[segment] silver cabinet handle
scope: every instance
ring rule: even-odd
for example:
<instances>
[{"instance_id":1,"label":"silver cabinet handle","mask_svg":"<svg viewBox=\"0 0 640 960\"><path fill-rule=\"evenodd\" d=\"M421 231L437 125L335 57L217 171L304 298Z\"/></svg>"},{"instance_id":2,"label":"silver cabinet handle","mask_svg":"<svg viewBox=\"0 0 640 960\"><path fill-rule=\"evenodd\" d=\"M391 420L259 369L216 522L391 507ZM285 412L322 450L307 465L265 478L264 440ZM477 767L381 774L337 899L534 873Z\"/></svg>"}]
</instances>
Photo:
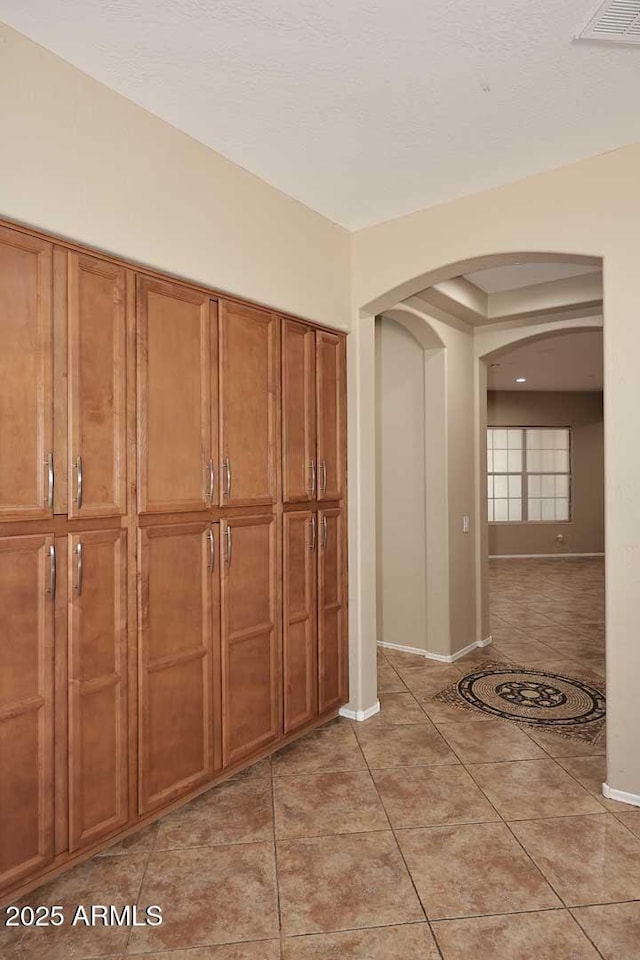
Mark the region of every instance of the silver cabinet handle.
<instances>
[{"instance_id":1,"label":"silver cabinet handle","mask_svg":"<svg viewBox=\"0 0 640 960\"><path fill-rule=\"evenodd\" d=\"M207 536L209 541L209 558L208 571L210 574L213 573L215 565L215 542L213 530L210 528L207 532Z\"/></svg>"},{"instance_id":2,"label":"silver cabinet handle","mask_svg":"<svg viewBox=\"0 0 640 960\"><path fill-rule=\"evenodd\" d=\"M81 542L78 542L76 546L76 580L75 589L79 597L82 594L83 584L83 546Z\"/></svg>"},{"instance_id":3,"label":"silver cabinet handle","mask_svg":"<svg viewBox=\"0 0 640 960\"><path fill-rule=\"evenodd\" d=\"M229 567L231 566L232 554L232 540L231 527L227 522L226 531L226 539L225 562L226 566Z\"/></svg>"},{"instance_id":4,"label":"silver cabinet handle","mask_svg":"<svg viewBox=\"0 0 640 960\"><path fill-rule=\"evenodd\" d=\"M83 466L82 457L78 456L75 461L76 475L76 496L74 501L77 505L79 510L82 506L83 498Z\"/></svg>"},{"instance_id":5,"label":"silver cabinet handle","mask_svg":"<svg viewBox=\"0 0 640 960\"><path fill-rule=\"evenodd\" d=\"M315 460L311 460L309 464L311 475L311 485L310 496L313 500L315 494L316 486L316 471Z\"/></svg>"},{"instance_id":6,"label":"silver cabinet handle","mask_svg":"<svg viewBox=\"0 0 640 960\"><path fill-rule=\"evenodd\" d=\"M224 461L225 473L225 497L230 498L231 494L232 478L232 472L231 467L230 460L227 456Z\"/></svg>"},{"instance_id":7,"label":"silver cabinet handle","mask_svg":"<svg viewBox=\"0 0 640 960\"><path fill-rule=\"evenodd\" d=\"M312 536L311 544L310 548L313 553L316 549L317 536L316 514L314 513L311 518Z\"/></svg>"},{"instance_id":8,"label":"silver cabinet handle","mask_svg":"<svg viewBox=\"0 0 640 960\"><path fill-rule=\"evenodd\" d=\"M215 478L215 474L214 461L210 458L208 462L209 476L209 483L208 498L210 505L213 505L214 499Z\"/></svg>"},{"instance_id":9,"label":"silver cabinet handle","mask_svg":"<svg viewBox=\"0 0 640 960\"><path fill-rule=\"evenodd\" d=\"M50 574L49 579L49 588L48 592L51 599L55 599L56 587L56 557L55 546L51 545L49 549Z\"/></svg>"},{"instance_id":10,"label":"silver cabinet handle","mask_svg":"<svg viewBox=\"0 0 640 960\"><path fill-rule=\"evenodd\" d=\"M327 471L326 460L322 458L321 465L322 479L321 488L321 492L323 495L326 494L327 486Z\"/></svg>"},{"instance_id":11,"label":"silver cabinet handle","mask_svg":"<svg viewBox=\"0 0 640 960\"><path fill-rule=\"evenodd\" d=\"M323 534L323 538L322 545L323 549L326 549L328 541L328 534L327 517L323 516L322 520Z\"/></svg>"},{"instance_id":12,"label":"silver cabinet handle","mask_svg":"<svg viewBox=\"0 0 640 960\"><path fill-rule=\"evenodd\" d=\"M49 509L53 509L54 491L54 467L53 454L51 451L47 456L45 463L47 467L48 485L48 490L46 504Z\"/></svg>"}]
</instances>

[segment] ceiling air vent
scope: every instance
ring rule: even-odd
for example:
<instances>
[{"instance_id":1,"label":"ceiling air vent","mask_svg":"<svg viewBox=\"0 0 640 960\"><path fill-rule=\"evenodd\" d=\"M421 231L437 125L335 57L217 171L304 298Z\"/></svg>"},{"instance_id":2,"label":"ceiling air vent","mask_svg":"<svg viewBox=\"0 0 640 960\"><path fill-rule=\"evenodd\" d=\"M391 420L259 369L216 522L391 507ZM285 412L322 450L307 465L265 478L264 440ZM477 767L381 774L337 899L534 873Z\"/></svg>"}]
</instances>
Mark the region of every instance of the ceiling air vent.
<instances>
[{"instance_id":1,"label":"ceiling air vent","mask_svg":"<svg viewBox=\"0 0 640 960\"><path fill-rule=\"evenodd\" d=\"M607 0L600 7L586 26L577 36L576 40L606 41L611 43L634 44L640 44L640 0Z\"/></svg>"}]
</instances>

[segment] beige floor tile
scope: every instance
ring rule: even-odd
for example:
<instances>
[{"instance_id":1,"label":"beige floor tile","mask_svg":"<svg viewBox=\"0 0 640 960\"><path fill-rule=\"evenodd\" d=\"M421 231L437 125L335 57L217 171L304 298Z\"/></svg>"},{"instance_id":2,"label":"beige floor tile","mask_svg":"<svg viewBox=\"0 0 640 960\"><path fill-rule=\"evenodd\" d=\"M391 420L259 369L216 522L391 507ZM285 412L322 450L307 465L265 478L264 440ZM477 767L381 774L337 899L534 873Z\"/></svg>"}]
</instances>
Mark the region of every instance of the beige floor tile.
<instances>
[{"instance_id":1,"label":"beige floor tile","mask_svg":"<svg viewBox=\"0 0 640 960\"><path fill-rule=\"evenodd\" d=\"M528 735L539 745L543 748L546 753L555 758L594 756L606 756L606 736L602 735L596 743L592 743L566 738L556 734L534 730L529 730Z\"/></svg>"},{"instance_id":2,"label":"beige floor tile","mask_svg":"<svg viewBox=\"0 0 640 960\"><path fill-rule=\"evenodd\" d=\"M378 693L392 692L399 692L406 691L406 686L390 663L386 663L378 664L377 675Z\"/></svg>"},{"instance_id":3,"label":"beige floor tile","mask_svg":"<svg viewBox=\"0 0 640 960\"><path fill-rule=\"evenodd\" d=\"M206 945L276 938L279 934L274 851L272 843L238 844L154 852L150 857L139 898L140 905L158 904L163 907L163 924L155 927L137 927L132 932L128 952L133 954Z\"/></svg>"},{"instance_id":4,"label":"beige floor tile","mask_svg":"<svg viewBox=\"0 0 640 960\"><path fill-rule=\"evenodd\" d=\"M514 724L494 719L491 723L481 724L473 722L465 723L440 723L438 728L463 763L479 763L497 761L535 759L543 759L545 755L542 749Z\"/></svg>"},{"instance_id":5,"label":"beige floor tile","mask_svg":"<svg viewBox=\"0 0 640 960\"><path fill-rule=\"evenodd\" d=\"M101 851L96 855L97 857L116 856L126 855L132 853L150 853L154 846L158 830L158 824L154 823L132 834L121 841L110 846Z\"/></svg>"},{"instance_id":6,"label":"beige floor tile","mask_svg":"<svg viewBox=\"0 0 640 960\"><path fill-rule=\"evenodd\" d=\"M345 835L312 839L279 841L277 847L279 887L283 935L290 936L405 923L425 919L392 832L378 832L369 834Z\"/></svg>"},{"instance_id":7,"label":"beige floor tile","mask_svg":"<svg viewBox=\"0 0 640 960\"><path fill-rule=\"evenodd\" d=\"M495 718L476 708L466 709L454 704L438 701L432 695L420 699L421 707L432 722L437 726L443 723L493 722Z\"/></svg>"},{"instance_id":8,"label":"beige floor tile","mask_svg":"<svg viewBox=\"0 0 640 960\"><path fill-rule=\"evenodd\" d=\"M421 724L396 725L360 724L357 730L357 736L368 764L373 768L404 766L459 763L458 760L438 731L431 723Z\"/></svg>"},{"instance_id":9,"label":"beige floor tile","mask_svg":"<svg viewBox=\"0 0 640 960\"><path fill-rule=\"evenodd\" d=\"M614 814L630 811L634 809L631 805L621 803L604 798L602 791L602 785L606 780L606 756L596 757L558 758L560 765L597 799L602 806Z\"/></svg>"},{"instance_id":10,"label":"beige floor tile","mask_svg":"<svg viewBox=\"0 0 640 960\"><path fill-rule=\"evenodd\" d=\"M607 813L602 815L540 820L519 821L511 824L512 829L530 855L568 906L575 906L640 899L640 841L635 838L611 815Z\"/></svg>"},{"instance_id":11,"label":"beige floor tile","mask_svg":"<svg viewBox=\"0 0 640 960\"><path fill-rule=\"evenodd\" d=\"M433 767L399 767L373 771L373 778L393 828L399 828L492 821L500 820L498 815L469 775L462 766L437 766Z\"/></svg>"},{"instance_id":12,"label":"beige floor tile","mask_svg":"<svg viewBox=\"0 0 640 960\"><path fill-rule=\"evenodd\" d=\"M598 960L599 955L567 911L552 910L534 913L437 922L432 926L444 960L505 960L510 957L514 960Z\"/></svg>"},{"instance_id":13,"label":"beige floor tile","mask_svg":"<svg viewBox=\"0 0 640 960\"><path fill-rule=\"evenodd\" d=\"M438 694L453 683L456 683L465 675L454 667L446 666L441 672L435 673L428 672L420 673L416 671L409 674L404 674L403 677L409 690L418 700Z\"/></svg>"},{"instance_id":14,"label":"beige floor tile","mask_svg":"<svg viewBox=\"0 0 640 960\"><path fill-rule=\"evenodd\" d=\"M640 960L640 902L578 908L571 912L600 952L604 960Z\"/></svg>"},{"instance_id":15,"label":"beige floor tile","mask_svg":"<svg viewBox=\"0 0 640 960\"><path fill-rule=\"evenodd\" d=\"M551 888L524 852L506 825L499 823L484 823L397 831L397 838L428 917L432 920L543 909L562 905Z\"/></svg>"},{"instance_id":16,"label":"beige floor tile","mask_svg":"<svg viewBox=\"0 0 640 960\"><path fill-rule=\"evenodd\" d=\"M517 627L521 630L528 631L533 628L550 626L554 621L548 616L537 611L528 609L524 604L518 608L515 607L506 613L502 613L502 619L511 625Z\"/></svg>"},{"instance_id":17,"label":"beige floor tile","mask_svg":"<svg viewBox=\"0 0 640 960\"><path fill-rule=\"evenodd\" d=\"M550 646L523 634L521 638L514 638L495 640L494 644L497 651L505 655L510 659L517 662L524 658L539 660L547 660L557 657L557 652L553 650Z\"/></svg>"},{"instance_id":18,"label":"beige floor tile","mask_svg":"<svg viewBox=\"0 0 640 960\"><path fill-rule=\"evenodd\" d=\"M637 808L632 811L616 813L617 818L622 823L637 836L640 838L640 809Z\"/></svg>"},{"instance_id":19,"label":"beige floor tile","mask_svg":"<svg viewBox=\"0 0 640 960\"><path fill-rule=\"evenodd\" d=\"M110 957L123 955L131 928L114 926L86 926L81 922L71 925L78 905L89 907L94 904L112 905L118 909L135 904L148 856L146 852L133 852L126 856L96 857L27 895L17 902L21 906L62 906L65 920L62 926L36 927L12 927L0 926L0 957L4 960L77 960L89 957Z\"/></svg>"},{"instance_id":20,"label":"beige floor tile","mask_svg":"<svg viewBox=\"0 0 640 960\"><path fill-rule=\"evenodd\" d=\"M270 779L254 777L225 782L160 820L155 848L158 850L193 846L273 840L273 806Z\"/></svg>"},{"instance_id":21,"label":"beige floor tile","mask_svg":"<svg viewBox=\"0 0 640 960\"><path fill-rule=\"evenodd\" d=\"M368 771L336 771L299 777L289 777L279 778L274 781L274 796L276 820L276 835L279 839L366 832L388 829L388 820L371 777Z\"/></svg>"},{"instance_id":22,"label":"beige floor tile","mask_svg":"<svg viewBox=\"0 0 640 960\"><path fill-rule=\"evenodd\" d=\"M432 935L426 922L340 933L306 936L283 940L283 960L439 960L439 955Z\"/></svg>"},{"instance_id":23,"label":"beige floor tile","mask_svg":"<svg viewBox=\"0 0 640 960\"><path fill-rule=\"evenodd\" d=\"M425 723L429 720L411 692L402 692L400 693L381 693L379 697L381 710L372 720L389 724Z\"/></svg>"},{"instance_id":24,"label":"beige floor tile","mask_svg":"<svg viewBox=\"0 0 640 960\"><path fill-rule=\"evenodd\" d=\"M143 954L144 960L280 960L281 956L280 945L280 940L258 941L230 944L148 953Z\"/></svg>"},{"instance_id":25,"label":"beige floor tile","mask_svg":"<svg viewBox=\"0 0 640 960\"><path fill-rule=\"evenodd\" d=\"M297 775L335 770L366 768L366 764L351 725L347 723L336 723L320 728L274 754L272 759L273 777Z\"/></svg>"},{"instance_id":26,"label":"beige floor tile","mask_svg":"<svg viewBox=\"0 0 640 960\"><path fill-rule=\"evenodd\" d=\"M474 779L502 817L508 820L518 820L542 817L556 817L604 813L601 804L552 759L481 764L474 764L470 769Z\"/></svg>"},{"instance_id":27,"label":"beige floor tile","mask_svg":"<svg viewBox=\"0 0 640 960\"><path fill-rule=\"evenodd\" d=\"M235 780L257 778L270 778L272 774L272 761L271 757L267 757L252 764L240 770L229 778Z\"/></svg>"}]
</instances>

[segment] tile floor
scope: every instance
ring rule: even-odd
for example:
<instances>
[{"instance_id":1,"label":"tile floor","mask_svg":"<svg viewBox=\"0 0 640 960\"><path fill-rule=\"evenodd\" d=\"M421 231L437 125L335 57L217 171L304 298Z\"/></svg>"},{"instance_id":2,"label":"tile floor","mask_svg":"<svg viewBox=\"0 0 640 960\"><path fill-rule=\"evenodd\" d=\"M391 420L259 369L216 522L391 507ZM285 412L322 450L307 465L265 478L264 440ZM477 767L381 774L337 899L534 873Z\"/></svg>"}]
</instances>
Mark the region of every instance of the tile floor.
<instances>
[{"instance_id":1,"label":"tile floor","mask_svg":"<svg viewBox=\"0 0 640 960\"><path fill-rule=\"evenodd\" d=\"M341 718L286 749L26 898L29 904L124 903L161 904L165 920L161 927L27 929L19 932L0 930L1 960L76 960L133 957L149 960L473 960L640 960L640 810L604 800L599 793L604 774L604 747L563 740L433 702L432 695L487 656L484 650L451 667L390 650L379 650L381 714L360 725ZM489 655L588 677L604 676L603 574L600 560L496 561L491 570L494 645Z\"/></svg>"}]
</instances>

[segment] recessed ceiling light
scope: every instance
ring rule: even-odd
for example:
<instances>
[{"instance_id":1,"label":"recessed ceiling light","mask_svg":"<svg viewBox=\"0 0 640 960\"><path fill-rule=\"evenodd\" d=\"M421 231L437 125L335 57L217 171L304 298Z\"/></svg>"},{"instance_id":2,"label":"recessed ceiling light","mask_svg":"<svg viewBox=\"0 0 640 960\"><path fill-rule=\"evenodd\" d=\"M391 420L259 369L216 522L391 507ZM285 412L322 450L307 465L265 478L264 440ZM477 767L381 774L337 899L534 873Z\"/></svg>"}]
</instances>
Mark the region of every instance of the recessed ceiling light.
<instances>
[{"instance_id":1,"label":"recessed ceiling light","mask_svg":"<svg viewBox=\"0 0 640 960\"><path fill-rule=\"evenodd\" d=\"M517 377L519 378L515 378L515 382L520 383L524 383L526 382L526 378L522 377Z\"/></svg>"}]
</instances>

